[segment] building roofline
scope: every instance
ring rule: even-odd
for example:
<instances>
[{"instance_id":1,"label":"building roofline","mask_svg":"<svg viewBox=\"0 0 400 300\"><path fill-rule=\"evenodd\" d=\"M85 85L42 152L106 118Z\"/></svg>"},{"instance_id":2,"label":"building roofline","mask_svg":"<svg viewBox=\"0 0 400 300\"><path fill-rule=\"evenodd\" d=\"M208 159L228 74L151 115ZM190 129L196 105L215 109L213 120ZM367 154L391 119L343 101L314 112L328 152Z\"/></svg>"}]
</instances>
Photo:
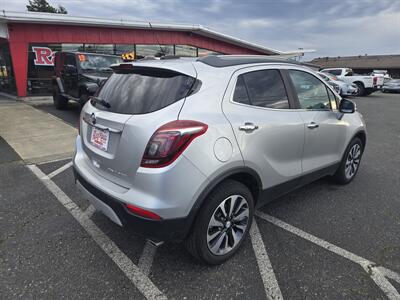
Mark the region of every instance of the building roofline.
<instances>
[{"instance_id":1,"label":"building roofline","mask_svg":"<svg viewBox=\"0 0 400 300\"><path fill-rule=\"evenodd\" d=\"M329 60L327 61L347 60L351 60L358 59L356 60L373 59L377 59L396 58L400 58L400 54L384 54L380 55L378 54L374 54L372 55L362 55L342 56L335 56L317 57L315 58L311 61Z\"/></svg>"},{"instance_id":2,"label":"building roofline","mask_svg":"<svg viewBox=\"0 0 400 300\"><path fill-rule=\"evenodd\" d=\"M284 55L289 53L265 47L261 45L230 36L210 29L199 24L182 24L176 23L152 22L138 21L122 19L111 19L91 17L71 16L71 15L48 13L24 12L6 11L4 10L0 12L0 23L15 23L50 24L80 26L96 26L121 28L168 30L190 32L243 47L266 54Z\"/></svg>"}]
</instances>

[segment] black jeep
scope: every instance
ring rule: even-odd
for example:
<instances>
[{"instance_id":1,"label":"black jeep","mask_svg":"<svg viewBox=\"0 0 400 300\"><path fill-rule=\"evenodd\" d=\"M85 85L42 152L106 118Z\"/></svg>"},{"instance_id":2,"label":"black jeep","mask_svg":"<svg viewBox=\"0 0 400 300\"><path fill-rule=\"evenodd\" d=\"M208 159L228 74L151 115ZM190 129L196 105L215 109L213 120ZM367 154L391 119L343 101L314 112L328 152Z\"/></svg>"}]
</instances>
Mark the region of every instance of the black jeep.
<instances>
[{"instance_id":1,"label":"black jeep","mask_svg":"<svg viewBox=\"0 0 400 300\"><path fill-rule=\"evenodd\" d=\"M68 52L63 51L55 53L55 75L53 79L53 98L55 107L61 110L66 109L69 100L76 100L81 106L96 92L99 87L112 73L111 65L121 63L122 59L117 56L100 54L76 52Z\"/></svg>"}]
</instances>

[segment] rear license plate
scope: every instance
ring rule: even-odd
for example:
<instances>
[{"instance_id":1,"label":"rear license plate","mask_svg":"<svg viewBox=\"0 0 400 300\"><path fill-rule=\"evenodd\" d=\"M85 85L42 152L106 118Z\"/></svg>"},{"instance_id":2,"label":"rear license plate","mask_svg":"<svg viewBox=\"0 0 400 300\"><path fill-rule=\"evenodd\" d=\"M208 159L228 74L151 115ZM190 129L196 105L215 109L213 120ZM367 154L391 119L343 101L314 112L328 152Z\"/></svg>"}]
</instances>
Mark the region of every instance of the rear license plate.
<instances>
[{"instance_id":1,"label":"rear license plate","mask_svg":"<svg viewBox=\"0 0 400 300\"><path fill-rule=\"evenodd\" d=\"M108 130L104 130L93 127L92 129L91 136L90 140L91 144L100 149L100 150L107 151L108 147L109 137L109 132Z\"/></svg>"}]
</instances>

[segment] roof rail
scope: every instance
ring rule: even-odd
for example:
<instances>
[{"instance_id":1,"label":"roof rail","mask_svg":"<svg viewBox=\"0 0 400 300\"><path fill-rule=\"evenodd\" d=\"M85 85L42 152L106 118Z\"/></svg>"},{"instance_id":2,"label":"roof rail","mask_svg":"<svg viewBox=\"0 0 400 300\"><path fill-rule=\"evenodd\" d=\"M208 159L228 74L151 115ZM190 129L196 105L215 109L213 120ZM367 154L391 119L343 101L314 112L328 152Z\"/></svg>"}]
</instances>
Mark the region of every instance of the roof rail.
<instances>
[{"instance_id":1,"label":"roof rail","mask_svg":"<svg viewBox=\"0 0 400 300\"><path fill-rule=\"evenodd\" d=\"M159 58L162 60L175 59L179 59L183 56L171 55L166 55Z\"/></svg>"},{"instance_id":2,"label":"roof rail","mask_svg":"<svg viewBox=\"0 0 400 300\"><path fill-rule=\"evenodd\" d=\"M245 64L264 63L282 63L298 65L304 65L303 63L292 60L280 58L274 58L274 56L250 55L214 55L198 58L197 61L206 64L210 66L219 68L222 67L226 67Z\"/></svg>"}]
</instances>

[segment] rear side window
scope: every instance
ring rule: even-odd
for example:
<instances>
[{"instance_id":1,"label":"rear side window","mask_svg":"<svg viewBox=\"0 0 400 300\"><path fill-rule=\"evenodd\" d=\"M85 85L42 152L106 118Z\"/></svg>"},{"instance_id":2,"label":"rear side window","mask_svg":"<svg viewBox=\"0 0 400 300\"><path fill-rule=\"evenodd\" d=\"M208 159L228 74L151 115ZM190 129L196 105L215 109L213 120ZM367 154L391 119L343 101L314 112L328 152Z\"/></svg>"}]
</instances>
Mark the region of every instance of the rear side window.
<instances>
[{"instance_id":1,"label":"rear side window","mask_svg":"<svg viewBox=\"0 0 400 300\"><path fill-rule=\"evenodd\" d=\"M289 108L289 103L284 84L279 71L277 70L261 70L243 74L238 76L237 84L235 88L233 99L236 102L248 104L261 107L280 109L285 109Z\"/></svg>"},{"instance_id":2,"label":"rear side window","mask_svg":"<svg viewBox=\"0 0 400 300\"><path fill-rule=\"evenodd\" d=\"M100 104L92 103L100 109L123 114L143 114L153 112L168 106L192 93L197 83L195 78L170 70L161 69L155 68L137 67L133 70L125 71L116 71L106 82L96 95L98 99L103 100L109 103L108 109Z\"/></svg>"},{"instance_id":3,"label":"rear side window","mask_svg":"<svg viewBox=\"0 0 400 300\"><path fill-rule=\"evenodd\" d=\"M240 75L237 80L237 81L234 93L233 100L236 102L246 104L250 104L250 102L244 80L242 75Z\"/></svg>"},{"instance_id":4,"label":"rear side window","mask_svg":"<svg viewBox=\"0 0 400 300\"><path fill-rule=\"evenodd\" d=\"M338 76L341 75L342 71L340 70L327 70L323 72L331 73L330 74Z\"/></svg>"}]
</instances>

